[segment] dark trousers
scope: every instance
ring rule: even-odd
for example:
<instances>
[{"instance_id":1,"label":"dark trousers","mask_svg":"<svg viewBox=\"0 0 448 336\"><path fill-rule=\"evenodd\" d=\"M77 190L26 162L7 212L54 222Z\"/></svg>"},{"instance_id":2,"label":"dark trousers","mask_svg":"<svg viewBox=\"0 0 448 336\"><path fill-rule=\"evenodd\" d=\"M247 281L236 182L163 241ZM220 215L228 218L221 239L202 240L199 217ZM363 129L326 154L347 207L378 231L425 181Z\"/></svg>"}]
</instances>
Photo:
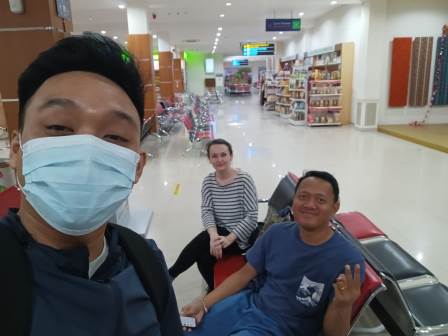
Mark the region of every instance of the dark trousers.
<instances>
[{"instance_id":1,"label":"dark trousers","mask_svg":"<svg viewBox=\"0 0 448 336\"><path fill-rule=\"evenodd\" d=\"M214 266L217 259L210 254L210 237L207 231L203 231L194 238L182 251L180 255L174 264L169 270L169 274L173 279L191 267L195 263L196 263L201 274L208 286L210 291L214 289ZM236 241L223 250L223 256L228 255L240 255L246 251L241 249L240 249ZM217 230L219 235L226 236L230 233L226 229L218 227Z\"/></svg>"}]
</instances>

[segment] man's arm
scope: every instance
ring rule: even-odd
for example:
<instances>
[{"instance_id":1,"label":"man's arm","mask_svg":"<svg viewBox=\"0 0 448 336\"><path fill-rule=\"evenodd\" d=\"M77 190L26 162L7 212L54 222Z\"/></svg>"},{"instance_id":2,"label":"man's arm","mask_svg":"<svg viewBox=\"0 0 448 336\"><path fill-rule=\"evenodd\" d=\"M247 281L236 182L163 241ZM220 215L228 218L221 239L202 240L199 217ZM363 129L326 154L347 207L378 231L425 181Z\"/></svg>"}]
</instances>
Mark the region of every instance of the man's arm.
<instances>
[{"instance_id":1,"label":"man's arm","mask_svg":"<svg viewBox=\"0 0 448 336\"><path fill-rule=\"evenodd\" d=\"M182 308L182 315L190 316L194 316L199 324L205 313L205 309L210 309L213 305L227 297L231 296L246 287L250 280L252 280L257 274L256 270L248 262L241 269L230 276L218 287L208 294L202 299L197 300L191 304L190 304Z\"/></svg>"},{"instance_id":2,"label":"man's arm","mask_svg":"<svg viewBox=\"0 0 448 336\"><path fill-rule=\"evenodd\" d=\"M344 274L341 274L337 279L334 285L335 295L333 300L329 305L325 315L323 328L325 336L346 336L350 329L352 306L360 294L361 285L360 266L356 264L353 278L349 265L346 265Z\"/></svg>"}]
</instances>

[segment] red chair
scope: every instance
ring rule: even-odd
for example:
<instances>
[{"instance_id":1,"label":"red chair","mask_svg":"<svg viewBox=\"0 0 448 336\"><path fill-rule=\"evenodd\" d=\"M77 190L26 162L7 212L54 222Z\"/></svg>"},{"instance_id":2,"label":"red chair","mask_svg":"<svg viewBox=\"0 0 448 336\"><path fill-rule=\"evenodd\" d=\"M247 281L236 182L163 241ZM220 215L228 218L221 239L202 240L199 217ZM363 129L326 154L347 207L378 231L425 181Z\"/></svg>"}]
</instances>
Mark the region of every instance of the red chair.
<instances>
[{"instance_id":1,"label":"red chair","mask_svg":"<svg viewBox=\"0 0 448 336\"><path fill-rule=\"evenodd\" d=\"M362 314L367 308L371 301L381 292L386 290L386 286L384 284L382 279L372 267L366 262L365 265L365 276L364 281L361 288L361 292L359 297L354 304L352 308L352 317L351 322L352 328L356 323Z\"/></svg>"},{"instance_id":2,"label":"red chair","mask_svg":"<svg viewBox=\"0 0 448 336\"><path fill-rule=\"evenodd\" d=\"M299 177L293 173L292 172L288 172L288 176L290 177L293 182L297 184L300 178L301 177Z\"/></svg>"},{"instance_id":3,"label":"red chair","mask_svg":"<svg viewBox=\"0 0 448 336\"><path fill-rule=\"evenodd\" d=\"M9 208L19 208L21 199L21 194L19 190L14 186L13 186L0 193L0 218L4 217L7 213Z\"/></svg>"},{"instance_id":4,"label":"red chair","mask_svg":"<svg viewBox=\"0 0 448 336\"><path fill-rule=\"evenodd\" d=\"M370 238L381 236L386 236L384 232L380 229L372 222L365 216L359 212L350 212L346 213L343 213L336 215L336 220L342 223L346 230L352 234L356 238L360 240Z\"/></svg>"},{"instance_id":5,"label":"red chair","mask_svg":"<svg viewBox=\"0 0 448 336\"><path fill-rule=\"evenodd\" d=\"M226 256L219 260L215 263L214 272L214 284L215 288L219 286L225 279L242 268L246 263L246 258L242 255L233 255L231 256Z\"/></svg>"}]
</instances>

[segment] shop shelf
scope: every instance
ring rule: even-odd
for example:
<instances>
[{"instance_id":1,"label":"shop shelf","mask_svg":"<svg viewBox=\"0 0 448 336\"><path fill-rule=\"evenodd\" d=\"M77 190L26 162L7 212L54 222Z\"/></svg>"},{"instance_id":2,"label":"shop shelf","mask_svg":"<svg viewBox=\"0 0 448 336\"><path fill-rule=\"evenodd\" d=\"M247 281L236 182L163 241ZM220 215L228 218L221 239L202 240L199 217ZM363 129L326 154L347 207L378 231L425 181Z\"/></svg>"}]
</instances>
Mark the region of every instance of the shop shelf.
<instances>
[{"instance_id":1,"label":"shop shelf","mask_svg":"<svg viewBox=\"0 0 448 336\"><path fill-rule=\"evenodd\" d=\"M309 66L309 69L314 68L323 68L335 66L339 66L342 64L340 63L331 63L329 64L317 65L313 65Z\"/></svg>"},{"instance_id":2,"label":"shop shelf","mask_svg":"<svg viewBox=\"0 0 448 336\"><path fill-rule=\"evenodd\" d=\"M318 83L335 84L341 83L341 80L339 79L337 80L310 80L310 83L313 84Z\"/></svg>"},{"instance_id":3,"label":"shop shelf","mask_svg":"<svg viewBox=\"0 0 448 336\"><path fill-rule=\"evenodd\" d=\"M321 126L339 126L342 124L340 123L309 123L308 125L312 127Z\"/></svg>"},{"instance_id":4,"label":"shop shelf","mask_svg":"<svg viewBox=\"0 0 448 336\"><path fill-rule=\"evenodd\" d=\"M311 94L308 96L313 97L328 97L335 96L339 96L343 95L339 93L337 94Z\"/></svg>"},{"instance_id":5,"label":"shop shelf","mask_svg":"<svg viewBox=\"0 0 448 336\"><path fill-rule=\"evenodd\" d=\"M310 106L309 109L312 110L318 111L333 110L338 110L342 109L342 106L336 106L320 107L314 107Z\"/></svg>"}]
</instances>

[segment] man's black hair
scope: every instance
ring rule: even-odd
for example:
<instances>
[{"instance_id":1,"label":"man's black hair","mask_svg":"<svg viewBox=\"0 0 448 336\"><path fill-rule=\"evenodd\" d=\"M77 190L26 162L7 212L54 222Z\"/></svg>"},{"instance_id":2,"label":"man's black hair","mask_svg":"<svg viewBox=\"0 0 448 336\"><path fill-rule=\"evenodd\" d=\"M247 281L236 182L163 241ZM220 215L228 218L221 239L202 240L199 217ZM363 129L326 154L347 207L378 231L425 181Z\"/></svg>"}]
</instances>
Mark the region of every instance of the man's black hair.
<instances>
[{"instance_id":1,"label":"man's black hair","mask_svg":"<svg viewBox=\"0 0 448 336\"><path fill-rule=\"evenodd\" d=\"M207 152L207 156L209 159L210 155L210 147L213 145L226 145L229 151L230 155L233 155L233 150L231 144L227 141L223 139L214 139L208 143L206 147Z\"/></svg>"},{"instance_id":2,"label":"man's black hair","mask_svg":"<svg viewBox=\"0 0 448 336\"><path fill-rule=\"evenodd\" d=\"M21 75L18 81L19 111L19 130L23 129L27 103L44 82L55 75L73 71L84 71L94 73L107 78L115 83L125 91L136 108L142 126L144 115L144 97L143 84L136 64L130 53L111 39L99 34L87 32L82 35L68 37L61 40L49 49L41 53L26 69Z\"/></svg>"},{"instance_id":3,"label":"man's black hair","mask_svg":"<svg viewBox=\"0 0 448 336\"><path fill-rule=\"evenodd\" d=\"M334 200L336 203L339 199L339 188L338 183L334 176L327 172L323 171L317 171L313 170L311 171L307 171L299 180L297 184L295 190L295 194L299 188L300 184L306 179L312 177L318 178L327 182L331 185L334 196Z\"/></svg>"}]
</instances>

